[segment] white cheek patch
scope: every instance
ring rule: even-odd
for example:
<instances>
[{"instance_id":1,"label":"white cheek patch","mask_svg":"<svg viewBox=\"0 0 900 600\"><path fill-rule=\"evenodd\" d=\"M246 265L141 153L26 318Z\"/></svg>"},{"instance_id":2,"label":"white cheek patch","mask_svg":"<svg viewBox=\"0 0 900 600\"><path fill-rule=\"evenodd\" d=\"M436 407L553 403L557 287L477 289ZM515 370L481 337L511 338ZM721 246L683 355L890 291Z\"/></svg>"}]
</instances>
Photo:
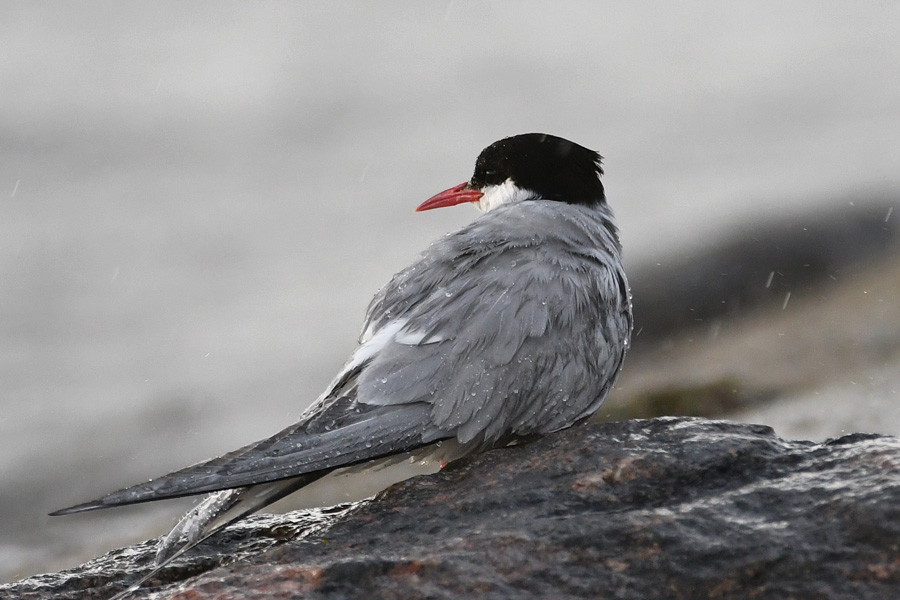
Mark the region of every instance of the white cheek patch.
<instances>
[{"instance_id":1,"label":"white cheek patch","mask_svg":"<svg viewBox=\"0 0 900 600\"><path fill-rule=\"evenodd\" d=\"M536 193L519 187L509 178L501 184L488 186L480 190L483 194L482 198L475 204L481 212L487 212L501 205L513 202L531 199L535 199L539 197Z\"/></svg>"}]
</instances>

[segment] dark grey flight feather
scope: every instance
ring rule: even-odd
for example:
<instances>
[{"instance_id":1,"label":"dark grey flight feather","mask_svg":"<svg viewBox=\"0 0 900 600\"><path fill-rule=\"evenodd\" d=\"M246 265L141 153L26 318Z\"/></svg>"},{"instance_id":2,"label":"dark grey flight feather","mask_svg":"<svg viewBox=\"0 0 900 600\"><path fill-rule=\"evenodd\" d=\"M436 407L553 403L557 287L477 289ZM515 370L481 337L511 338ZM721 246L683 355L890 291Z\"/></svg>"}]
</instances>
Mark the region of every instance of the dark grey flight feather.
<instances>
[{"instance_id":1,"label":"dark grey flight feather","mask_svg":"<svg viewBox=\"0 0 900 600\"><path fill-rule=\"evenodd\" d=\"M423 446L422 422L427 419L427 406L419 405L399 407L369 407L335 429L311 435L304 430L315 423L301 422L267 439L250 445L217 458L194 465L159 478L112 493L97 500L52 513L63 514L243 487L309 474L323 475L336 468L348 466L383 456L407 451Z\"/></svg>"}]
</instances>

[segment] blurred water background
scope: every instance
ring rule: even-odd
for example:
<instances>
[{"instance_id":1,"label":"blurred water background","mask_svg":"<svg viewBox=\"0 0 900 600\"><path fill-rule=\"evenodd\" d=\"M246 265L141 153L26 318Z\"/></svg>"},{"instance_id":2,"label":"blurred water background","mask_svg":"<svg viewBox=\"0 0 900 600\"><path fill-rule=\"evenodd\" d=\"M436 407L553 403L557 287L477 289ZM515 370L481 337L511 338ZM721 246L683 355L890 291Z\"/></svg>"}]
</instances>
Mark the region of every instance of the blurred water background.
<instances>
[{"instance_id":1,"label":"blurred water background","mask_svg":"<svg viewBox=\"0 0 900 600\"><path fill-rule=\"evenodd\" d=\"M316 397L351 350L371 295L432 239L474 218L468 207L415 215L412 208L434 193L468 178L479 149L502 136L531 131L554 132L605 154L607 196L619 217L629 265L646 264L679 255L750 220L802 214L900 191L900 4L795 2L391 2L102 2L56 3L13 1L0 4L0 582L74 564L109 548L158 535L189 505L181 502L50 520L46 512L229 450L282 429Z\"/></svg>"}]
</instances>

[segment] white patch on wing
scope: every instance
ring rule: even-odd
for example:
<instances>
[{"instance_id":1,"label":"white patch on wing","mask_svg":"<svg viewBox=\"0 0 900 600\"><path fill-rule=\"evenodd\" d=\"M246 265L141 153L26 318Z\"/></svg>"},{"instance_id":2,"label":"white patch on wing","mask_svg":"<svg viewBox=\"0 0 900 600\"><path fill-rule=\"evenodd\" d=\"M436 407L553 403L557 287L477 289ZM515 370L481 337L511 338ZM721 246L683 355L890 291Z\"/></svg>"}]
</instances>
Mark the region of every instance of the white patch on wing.
<instances>
[{"instance_id":1,"label":"white patch on wing","mask_svg":"<svg viewBox=\"0 0 900 600\"><path fill-rule=\"evenodd\" d=\"M509 178L500 185L493 185L485 187L480 190L483 194L482 198L475 204L481 212L487 212L499 206L512 202L531 199L535 199L539 197L536 193L519 187Z\"/></svg>"},{"instance_id":2,"label":"white patch on wing","mask_svg":"<svg viewBox=\"0 0 900 600\"><path fill-rule=\"evenodd\" d=\"M369 322L364 332L359 336L358 342L361 346L365 344L370 340L374 333L374 322Z\"/></svg>"},{"instance_id":3,"label":"white patch on wing","mask_svg":"<svg viewBox=\"0 0 900 600\"><path fill-rule=\"evenodd\" d=\"M389 322L376 331L370 333L370 335L356 350L348 363L348 367L352 368L368 360L377 354L389 343L395 339L400 331L407 324L407 319L396 319Z\"/></svg>"},{"instance_id":4,"label":"white patch on wing","mask_svg":"<svg viewBox=\"0 0 900 600\"><path fill-rule=\"evenodd\" d=\"M304 411L304 415L313 410L334 392L336 386L343 380L347 373L355 369L376 355L390 343L407 323L407 319L396 319L376 330L370 325L367 329L360 344L345 365L315 402Z\"/></svg>"},{"instance_id":5,"label":"white patch on wing","mask_svg":"<svg viewBox=\"0 0 900 600\"><path fill-rule=\"evenodd\" d=\"M423 345L435 343L442 341L444 338L438 335L434 334L427 336L424 332L403 330L396 335L394 339L396 343L407 345Z\"/></svg>"}]
</instances>

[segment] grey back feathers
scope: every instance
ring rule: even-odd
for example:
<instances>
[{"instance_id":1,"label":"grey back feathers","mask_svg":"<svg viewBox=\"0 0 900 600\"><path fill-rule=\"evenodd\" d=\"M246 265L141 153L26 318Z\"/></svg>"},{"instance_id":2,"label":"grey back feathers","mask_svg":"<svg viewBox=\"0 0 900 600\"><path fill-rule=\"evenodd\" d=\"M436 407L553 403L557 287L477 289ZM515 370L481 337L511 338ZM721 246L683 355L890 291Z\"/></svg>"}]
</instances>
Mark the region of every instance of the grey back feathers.
<instances>
[{"instance_id":1,"label":"grey back feathers","mask_svg":"<svg viewBox=\"0 0 900 600\"><path fill-rule=\"evenodd\" d=\"M474 441L480 446L492 446L508 438L558 430L592 413L599 405L620 366L632 327L627 285L619 258L619 244L608 208L542 202L535 200L500 206L459 231L436 241L415 263L397 275L373 300L368 317L369 329L375 331L402 322L401 330L370 362L360 377L359 401L367 404L430 403L430 425L467 443Z\"/></svg>"}]
</instances>

